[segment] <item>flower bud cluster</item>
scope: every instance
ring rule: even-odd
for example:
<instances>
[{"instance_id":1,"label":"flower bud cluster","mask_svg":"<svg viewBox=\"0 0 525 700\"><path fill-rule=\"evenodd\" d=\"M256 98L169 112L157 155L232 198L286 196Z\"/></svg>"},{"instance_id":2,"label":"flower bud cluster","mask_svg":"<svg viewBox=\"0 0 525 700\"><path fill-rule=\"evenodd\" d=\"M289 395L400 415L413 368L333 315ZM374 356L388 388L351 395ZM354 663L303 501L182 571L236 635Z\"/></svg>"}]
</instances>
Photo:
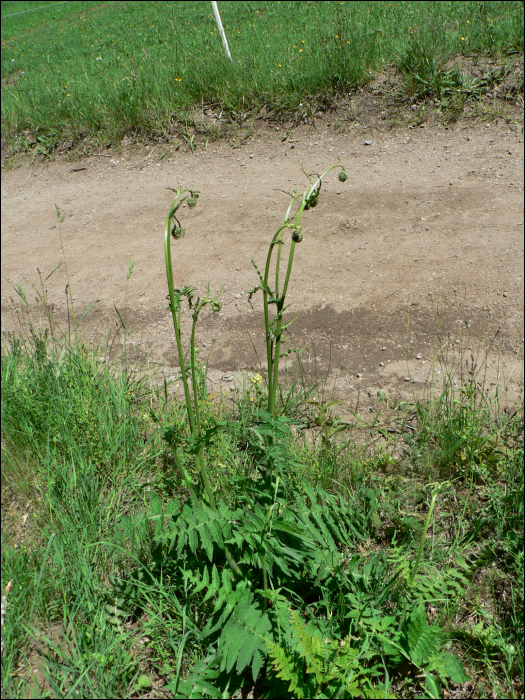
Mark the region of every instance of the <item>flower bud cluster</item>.
<instances>
[{"instance_id":1,"label":"flower bud cluster","mask_svg":"<svg viewBox=\"0 0 525 700\"><path fill-rule=\"evenodd\" d=\"M292 240L296 243L300 243L303 239L302 226L298 225L296 226L290 226L290 227L292 231Z\"/></svg>"},{"instance_id":2,"label":"flower bud cluster","mask_svg":"<svg viewBox=\"0 0 525 700\"><path fill-rule=\"evenodd\" d=\"M319 194L318 192L314 192L310 197L306 199L306 203L304 209L306 211L317 206L319 199Z\"/></svg>"}]
</instances>

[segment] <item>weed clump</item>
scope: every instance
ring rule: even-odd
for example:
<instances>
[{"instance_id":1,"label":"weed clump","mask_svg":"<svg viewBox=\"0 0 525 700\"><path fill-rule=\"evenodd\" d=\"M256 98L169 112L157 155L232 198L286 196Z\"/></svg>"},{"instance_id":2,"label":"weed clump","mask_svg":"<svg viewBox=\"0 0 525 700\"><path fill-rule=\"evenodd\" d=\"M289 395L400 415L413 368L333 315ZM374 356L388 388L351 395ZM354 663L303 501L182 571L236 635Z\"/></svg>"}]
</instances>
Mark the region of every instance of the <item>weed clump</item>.
<instances>
[{"instance_id":1,"label":"weed clump","mask_svg":"<svg viewBox=\"0 0 525 700\"><path fill-rule=\"evenodd\" d=\"M342 163L317 176L303 193L288 193L291 202L270 244L263 272L254 265L260 283L248 295L262 291L267 364L226 402L208 394L206 367L198 358L196 335L201 312L221 310L220 296L174 283L171 242L185 232L176 216L184 202L197 201L199 192L177 188L166 219L164 237L169 306L175 335L183 399L169 394L166 380L159 386L132 374L125 354L123 369L69 337L63 342L31 330L26 343L12 337L2 345L2 503L16 490L26 497L3 511L2 562L5 619L2 682L6 698L30 693L23 651L38 643L47 684L54 697L135 697L157 685L174 697L230 697L257 691L259 697L411 697L416 692L431 699L458 692L471 677L475 694L483 696L488 662L493 685L503 695L522 696L523 637L523 406L511 414L491 410L474 374L455 394L447 384L436 401L392 402L381 392L377 412L369 423L356 412L351 423L334 413L340 402L306 388L284 388L279 369L287 325L283 320L296 246L304 238L302 214L319 201L322 180ZM359 450L351 432L360 429L369 438L368 449ZM185 347L181 330L184 312L191 315L191 329ZM18 502L26 511L24 530L20 530ZM46 642L48 629L59 631Z\"/></svg>"}]
</instances>

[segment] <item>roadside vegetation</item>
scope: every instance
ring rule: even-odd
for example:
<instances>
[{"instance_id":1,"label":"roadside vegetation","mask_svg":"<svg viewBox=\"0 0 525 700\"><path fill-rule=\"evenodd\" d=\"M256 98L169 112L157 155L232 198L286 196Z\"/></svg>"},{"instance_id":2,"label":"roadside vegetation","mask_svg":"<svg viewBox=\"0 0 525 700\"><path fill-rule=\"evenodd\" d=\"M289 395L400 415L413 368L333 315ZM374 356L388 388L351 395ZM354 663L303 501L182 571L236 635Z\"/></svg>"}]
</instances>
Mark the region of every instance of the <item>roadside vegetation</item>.
<instances>
[{"instance_id":1,"label":"roadside vegetation","mask_svg":"<svg viewBox=\"0 0 525 700\"><path fill-rule=\"evenodd\" d=\"M523 515L523 399L513 406L504 405L505 386L485 387L483 356L466 359L445 343L434 359L446 380L437 395L400 403L379 391L374 407L361 413L358 406L344 419L336 413L338 398L327 396L324 386L304 383L299 354L294 376L279 373L280 358L292 351L283 322L288 286L293 283L293 262L303 238L302 219L318 203L324 178L347 178L342 162L313 179L303 193L292 192L283 222L271 240L266 261L253 261L257 285L250 294L262 293L265 309L260 328L266 340L266 366L230 391L210 394L206 362L197 354L199 316L220 309L220 295L175 284L171 261L178 241L186 232L178 217L181 205L204 206L199 192L175 189L165 226L166 276L181 376L171 385L134 361L125 315L119 315L121 337L111 336L93 350L82 343L81 322L67 281L68 324L61 329L43 287L35 290L44 322L39 323L23 289L14 289L13 309L20 321L18 332L3 337L1 356L2 477L2 582L3 604L2 697L119 698L160 697L355 698L523 697ZM192 319L192 330L185 337L181 331L183 317ZM65 261L53 274L68 270Z\"/></svg>"},{"instance_id":2,"label":"roadside vegetation","mask_svg":"<svg viewBox=\"0 0 525 700\"><path fill-rule=\"evenodd\" d=\"M296 125L332 108L367 84L383 70L397 75L390 86L389 106L420 104L419 119L433 110L447 118L458 119L467 104L476 104L506 80L511 65L523 54L523 2L236 2L219 2L233 61L227 60L209 2L74 2L51 4L28 2L2 3L2 140L9 153L30 149L38 154L72 150L81 144L80 153L111 145L117 148L123 139L171 141L175 135L194 147L198 139L211 140L229 133L230 126L248 128L257 116ZM515 103L523 94L523 71L522 67L498 95ZM482 57L489 62L474 72L466 69L467 62L477 63Z\"/></svg>"}]
</instances>

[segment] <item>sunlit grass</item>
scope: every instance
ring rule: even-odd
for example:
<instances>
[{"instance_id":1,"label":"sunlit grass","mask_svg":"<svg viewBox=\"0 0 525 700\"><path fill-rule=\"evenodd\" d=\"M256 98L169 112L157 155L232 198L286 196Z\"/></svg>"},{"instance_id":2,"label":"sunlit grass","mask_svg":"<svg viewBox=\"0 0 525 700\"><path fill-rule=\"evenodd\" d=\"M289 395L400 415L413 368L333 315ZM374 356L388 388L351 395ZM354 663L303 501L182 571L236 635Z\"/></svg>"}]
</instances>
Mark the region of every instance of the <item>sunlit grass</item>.
<instances>
[{"instance_id":1,"label":"sunlit grass","mask_svg":"<svg viewBox=\"0 0 525 700\"><path fill-rule=\"evenodd\" d=\"M220 2L220 9L233 60L226 59L209 2L68 3L18 15L25 3L9 3L2 6L2 27L2 136L12 143L20 136L20 147L36 143L42 151L52 150L59 141L69 143L88 137L108 142L119 141L124 134L160 135L172 132L176 121L183 121L194 108L209 105L238 120L264 106L271 113L283 118L308 114L338 94L364 84L387 63L405 65L405 79L409 85L423 65L441 66L449 57L487 52L494 56L523 51L523 4L518 2L494 2L477 4L468 2L317 2Z\"/></svg>"}]
</instances>

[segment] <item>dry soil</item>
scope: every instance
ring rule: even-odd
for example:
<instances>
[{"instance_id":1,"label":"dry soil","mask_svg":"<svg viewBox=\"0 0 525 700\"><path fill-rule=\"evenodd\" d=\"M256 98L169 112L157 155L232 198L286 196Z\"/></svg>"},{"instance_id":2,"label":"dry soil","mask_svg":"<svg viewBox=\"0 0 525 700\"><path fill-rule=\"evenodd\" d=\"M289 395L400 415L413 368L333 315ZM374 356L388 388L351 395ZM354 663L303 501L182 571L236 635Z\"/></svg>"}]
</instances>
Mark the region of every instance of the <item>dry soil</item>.
<instances>
[{"instance_id":1,"label":"dry soil","mask_svg":"<svg viewBox=\"0 0 525 700\"><path fill-rule=\"evenodd\" d=\"M96 343L107 328L119 325L115 305L133 334L139 358L157 364L168 377L175 378L177 366L172 325L167 307L163 244L165 218L173 195L166 187L189 186L202 192L196 209L180 209L187 237L172 244L176 284L222 290L223 310L214 317L205 313L198 336L204 360L215 338L209 362L211 379L229 382L238 370L258 370L252 339L263 361L264 331L259 297L249 309L246 292L258 282L251 258L263 267L269 243L285 212L289 198L278 190L302 189L308 184L302 171L315 175L341 157L350 178L342 185L333 173L326 177L318 207L303 214L304 240L298 245L289 293L290 314L297 314L288 344L307 350L301 357L310 379L327 377L330 389L350 405L360 396L374 396L379 388L401 396L422 390L432 367L438 384L440 376L435 350L446 347L465 350L465 360L484 362L488 389L501 379L509 397L520 391L522 380L523 316L523 132L504 124L464 124L386 131L355 129L343 135L320 124L300 127L283 142L283 131L262 125L241 148L222 141L194 151L174 150L159 162L160 148L129 150L71 161L66 159L2 170L1 268L2 331L12 330L23 306L11 284L23 287L35 315L42 311L31 285L39 288L38 266L44 278L62 261L61 235L78 319L90 302L97 301L82 324L87 342ZM66 319L65 278L62 266L44 283L58 319ZM126 288L127 269L132 259L135 266ZM62 224L56 219L55 202L64 217Z\"/></svg>"}]
</instances>

